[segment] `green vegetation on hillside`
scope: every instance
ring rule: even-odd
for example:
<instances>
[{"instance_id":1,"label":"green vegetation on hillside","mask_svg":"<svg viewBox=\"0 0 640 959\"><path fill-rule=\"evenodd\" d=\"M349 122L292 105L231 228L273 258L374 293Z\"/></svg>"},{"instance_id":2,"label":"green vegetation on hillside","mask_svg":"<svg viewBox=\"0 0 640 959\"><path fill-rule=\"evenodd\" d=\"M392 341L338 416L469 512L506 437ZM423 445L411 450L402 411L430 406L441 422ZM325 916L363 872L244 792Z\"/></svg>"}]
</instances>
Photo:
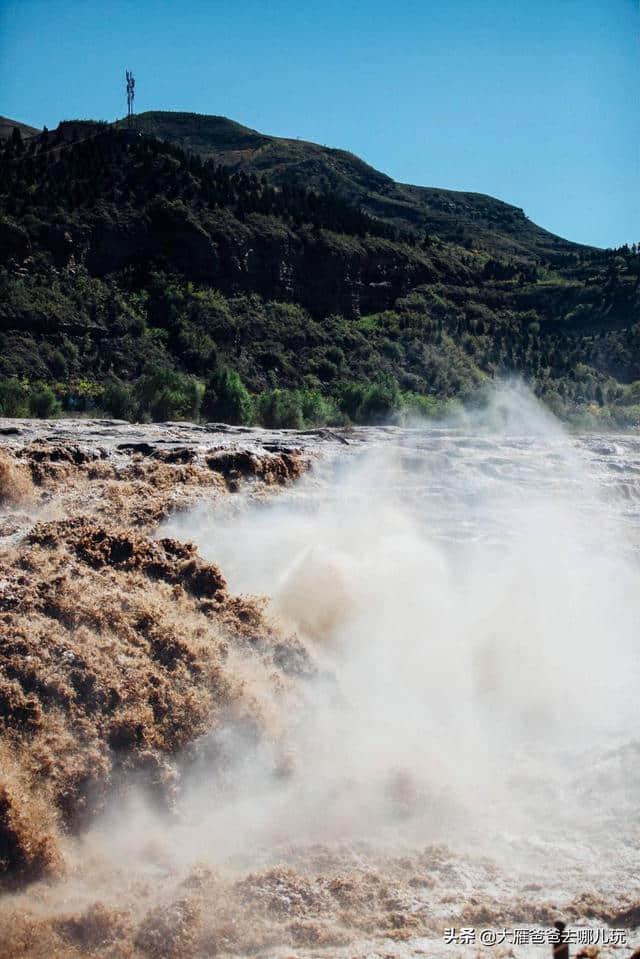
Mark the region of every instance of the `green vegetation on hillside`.
<instances>
[{"instance_id":1,"label":"green vegetation on hillside","mask_svg":"<svg viewBox=\"0 0 640 959\"><path fill-rule=\"evenodd\" d=\"M349 152L301 140L269 136L250 129L224 117L187 113L152 111L137 115L132 119L135 129L240 172L264 176L277 188L293 185L323 193L333 193L403 231L409 229L419 234L436 234L444 240L482 249L498 256L522 259L541 258L559 265L577 251L587 249L556 236L531 222L520 209L488 195L398 183Z\"/></svg>"},{"instance_id":2,"label":"green vegetation on hillside","mask_svg":"<svg viewBox=\"0 0 640 959\"><path fill-rule=\"evenodd\" d=\"M227 168L154 138L97 124L74 122L25 142L13 134L0 154L0 415L43 415L100 410L119 418L194 419L286 426L382 421L391 415L433 414L478 395L487 379L516 372L559 414L593 424L636 425L640 419L640 254L635 246L613 251L594 250L561 242L554 255L505 256L464 236L460 242L377 218L340 193L318 192L295 184L278 188L266 177Z\"/></svg>"}]
</instances>

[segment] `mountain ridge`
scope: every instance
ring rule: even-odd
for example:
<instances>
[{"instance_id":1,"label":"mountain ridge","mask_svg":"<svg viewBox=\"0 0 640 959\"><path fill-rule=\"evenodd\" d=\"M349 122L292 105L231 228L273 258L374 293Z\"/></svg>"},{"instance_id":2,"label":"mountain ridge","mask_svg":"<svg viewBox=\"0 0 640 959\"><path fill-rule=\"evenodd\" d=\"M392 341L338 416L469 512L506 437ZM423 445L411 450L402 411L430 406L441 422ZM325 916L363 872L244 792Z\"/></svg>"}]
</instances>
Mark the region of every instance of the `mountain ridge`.
<instances>
[{"instance_id":1,"label":"mountain ridge","mask_svg":"<svg viewBox=\"0 0 640 959\"><path fill-rule=\"evenodd\" d=\"M480 245L496 253L530 261L551 259L593 248L558 236L529 220L522 209L488 194L401 183L372 166L354 153L304 140L267 135L223 116L167 111L149 111L132 116L132 127L140 132L158 137L202 157L246 173L266 176L273 185L291 184L324 192L333 192L360 206L370 214L401 227L408 227L419 232L434 233L446 241ZM118 127L127 126L127 119L114 123Z\"/></svg>"},{"instance_id":2,"label":"mountain ridge","mask_svg":"<svg viewBox=\"0 0 640 959\"><path fill-rule=\"evenodd\" d=\"M18 128L22 137L25 138L36 136L43 132L39 129L16 120L2 116L0 116L0 143L8 140L13 134L14 129Z\"/></svg>"},{"instance_id":3,"label":"mountain ridge","mask_svg":"<svg viewBox=\"0 0 640 959\"><path fill-rule=\"evenodd\" d=\"M604 251L568 243L529 223L520 210L488 197L399 185L350 154L299 141L272 140L224 118L151 113L145 120L154 133L93 121L68 121L25 142L13 134L0 151L0 406L8 416L23 410L102 409L115 415L174 419L203 413L216 421L257 422L270 426L375 421L407 407L432 412L442 404L472 397L486 379L518 372L556 411L626 424L640 420L640 338L640 252L636 246Z\"/></svg>"},{"instance_id":4,"label":"mountain ridge","mask_svg":"<svg viewBox=\"0 0 640 959\"><path fill-rule=\"evenodd\" d=\"M445 241L459 243L470 248L478 246L500 256L509 256L525 262L549 262L557 266L564 256L599 248L566 239L531 221L522 208L486 193L404 183L379 170L353 152L297 138L272 136L253 129L225 116L184 111L148 111L131 117L131 127L138 132L155 137L236 171L265 177L276 187L287 185L335 194L360 207L368 213L401 229L436 235ZM29 138L42 132L18 121L0 117L0 139L7 139L16 125ZM60 126L72 129L81 126L102 129L105 124L95 121L62 121ZM129 128L128 118L121 118L110 125L116 128Z\"/></svg>"}]
</instances>

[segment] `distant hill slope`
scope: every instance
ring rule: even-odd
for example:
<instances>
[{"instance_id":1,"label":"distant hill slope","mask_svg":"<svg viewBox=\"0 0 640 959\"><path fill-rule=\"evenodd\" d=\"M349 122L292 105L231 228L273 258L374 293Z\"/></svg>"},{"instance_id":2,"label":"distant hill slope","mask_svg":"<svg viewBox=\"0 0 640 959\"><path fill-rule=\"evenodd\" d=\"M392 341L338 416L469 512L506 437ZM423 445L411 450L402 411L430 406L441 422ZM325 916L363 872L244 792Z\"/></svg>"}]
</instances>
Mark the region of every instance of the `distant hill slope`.
<instances>
[{"instance_id":1,"label":"distant hill slope","mask_svg":"<svg viewBox=\"0 0 640 959\"><path fill-rule=\"evenodd\" d=\"M250 129L224 117L185 113L153 111L135 115L133 122L136 129L243 172L266 176L270 183L280 186L287 183L322 192L336 193L375 216L422 233L436 234L445 240L476 246L499 255L546 261L587 248L561 238L532 223L520 209L487 195L397 183L353 154L306 141L269 136Z\"/></svg>"},{"instance_id":2,"label":"distant hill slope","mask_svg":"<svg viewBox=\"0 0 640 959\"><path fill-rule=\"evenodd\" d=\"M0 116L0 142L4 142L12 136L14 128L18 127L24 140L25 139L39 134L43 131L15 120Z\"/></svg>"},{"instance_id":3,"label":"distant hill slope","mask_svg":"<svg viewBox=\"0 0 640 959\"><path fill-rule=\"evenodd\" d=\"M558 413L595 423L640 424L640 251L635 245L608 252L569 244L537 228L511 207L490 198L397 185L350 154L300 142L269 139L222 118L184 116L162 128L153 113L148 134L94 121L71 120L25 141L10 136L0 147L0 414L15 415L101 409L114 416L172 419L204 415L211 419L277 426L376 421L410 410L433 412L457 398L472 399L488 378L518 372ZM402 216L372 217L376 204L403 196ZM442 218L427 209L425 196Z\"/></svg>"}]
</instances>

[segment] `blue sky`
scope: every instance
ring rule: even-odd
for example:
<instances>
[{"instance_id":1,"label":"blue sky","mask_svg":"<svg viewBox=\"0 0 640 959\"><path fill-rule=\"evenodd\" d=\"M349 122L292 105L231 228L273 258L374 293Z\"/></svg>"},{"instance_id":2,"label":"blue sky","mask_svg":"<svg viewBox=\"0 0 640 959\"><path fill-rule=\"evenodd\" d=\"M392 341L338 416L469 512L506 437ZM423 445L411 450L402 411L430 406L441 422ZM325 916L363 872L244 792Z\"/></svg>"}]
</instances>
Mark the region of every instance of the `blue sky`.
<instances>
[{"instance_id":1,"label":"blue sky","mask_svg":"<svg viewBox=\"0 0 640 959\"><path fill-rule=\"evenodd\" d=\"M640 240L640 8L638 0L389 0L234 0L154 0L111 0L0 0L0 113L34 125L54 127L62 118L89 117L111 120L125 113L124 70L131 66L137 79L136 110L173 109L225 115L261 131L347 148L400 181L487 193L521 206L534 222L574 240L607 247Z\"/></svg>"}]
</instances>

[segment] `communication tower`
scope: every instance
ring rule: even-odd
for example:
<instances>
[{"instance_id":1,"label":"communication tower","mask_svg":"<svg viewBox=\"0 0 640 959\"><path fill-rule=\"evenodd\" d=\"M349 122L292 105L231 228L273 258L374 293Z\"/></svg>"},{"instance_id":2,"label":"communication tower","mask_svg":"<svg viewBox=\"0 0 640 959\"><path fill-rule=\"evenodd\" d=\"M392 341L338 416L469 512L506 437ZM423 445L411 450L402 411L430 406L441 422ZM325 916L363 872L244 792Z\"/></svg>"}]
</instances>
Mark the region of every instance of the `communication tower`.
<instances>
[{"instance_id":1,"label":"communication tower","mask_svg":"<svg viewBox=\"0 0 640 959\"><path fill-rule=\"evenodd\" d=\"M133 112L133 105L135 94L135 80L132 71L126 70L126 77L127 105L128 109L127 116L129 129L131 127L131 123Z\"/></svg>"}]
</instances>

